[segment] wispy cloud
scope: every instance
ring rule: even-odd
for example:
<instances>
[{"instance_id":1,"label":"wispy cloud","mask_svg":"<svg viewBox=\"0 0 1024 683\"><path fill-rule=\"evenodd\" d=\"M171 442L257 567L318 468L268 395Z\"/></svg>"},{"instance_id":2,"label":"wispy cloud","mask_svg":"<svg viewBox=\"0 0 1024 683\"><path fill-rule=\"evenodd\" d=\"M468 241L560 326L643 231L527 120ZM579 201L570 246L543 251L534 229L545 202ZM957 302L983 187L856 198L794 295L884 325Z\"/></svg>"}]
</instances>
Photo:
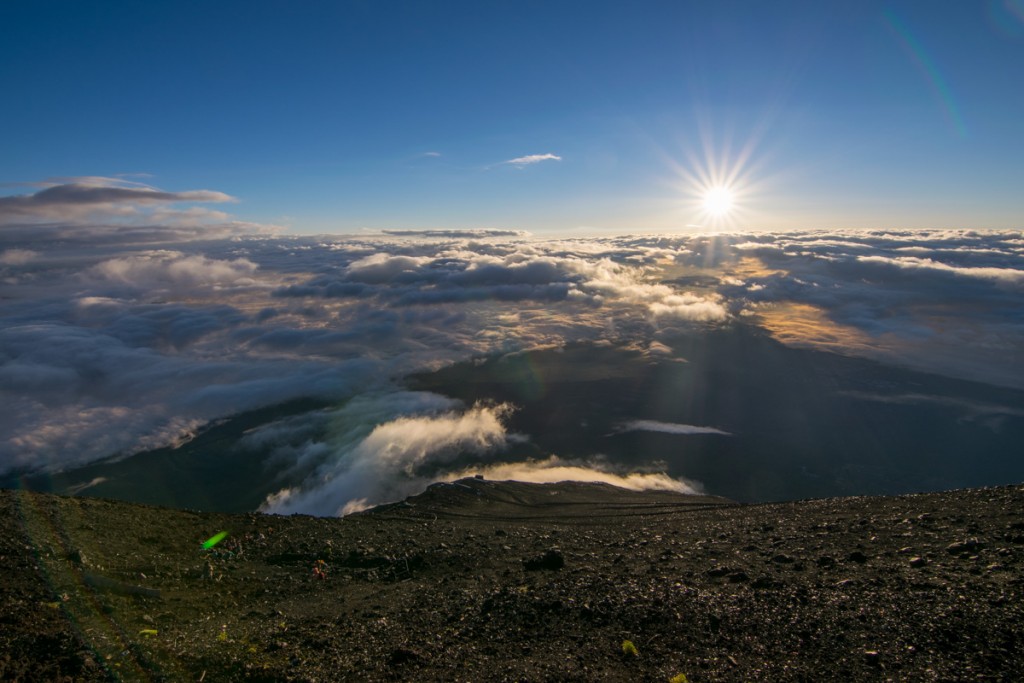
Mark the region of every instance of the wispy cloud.
<instances>
[{"instance_id":1,"label":"wispy cloud","mask_svg":"<svg viewBox=\"0 0 1024 683\"><path fill-rule=\"evenodd\" d=\"M679 435L718 435L731 436L731 433L716 428L675 423L669 423L651 420L633 420L622 425L619 432L641 431L656 432Z\"/></svg>"},{"instance_id":2,"label":"wispy cloud","mask_svg":"<svg viewBox=\"0 0 1024 683\"><path fill-rule=\"evenodd\" d=\"M204 190L169 192L136 182L104 177L82 177L78 178L58 179L67 182L45 182L40 185L45 187L35 193L0 197L0 223L30 220L65 221L75 221L99 213L118 216L129 215L138 211L140 207L151 207L186 202L220 203L237 201L224 192Z\"/></svg>"},{"instance_id":3,"label":"wispy cloud","mask_svg":"<svg viewBox=\"0 0 1024 683\"><path fill-rule=\"evenodd\" d=\"M520 167L539 163L545 161L561 161L563 158L550 152L543 154L536 154L528 155L512 159L502 162L504 164Z\"/></svg>"},{"instance_id":4,"label":"wispy cloud","mask_svg":"<svg viewBox=\"0 0 1024 683\"><path fill-rule=\"evenodd\" d=\"M526 237L532 235L528 231L507 229L485 229L419 230L386 229L381 231L384 234L393 236L455 239L472 238L470 239L501 237Z\"/></svg>"}]
</instances>

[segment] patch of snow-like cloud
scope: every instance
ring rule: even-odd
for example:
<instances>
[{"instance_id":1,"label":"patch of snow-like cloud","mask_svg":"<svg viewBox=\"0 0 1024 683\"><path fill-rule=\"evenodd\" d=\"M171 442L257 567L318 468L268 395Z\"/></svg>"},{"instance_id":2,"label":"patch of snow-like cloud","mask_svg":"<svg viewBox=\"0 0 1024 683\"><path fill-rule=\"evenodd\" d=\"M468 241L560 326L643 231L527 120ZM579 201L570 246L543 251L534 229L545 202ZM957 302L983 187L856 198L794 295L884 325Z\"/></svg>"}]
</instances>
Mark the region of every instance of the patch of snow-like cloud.
<instances>
[{"instance_id":1,"label":"patch of snow-like cloud","mask_svg":"<svg viewBox=\"0 0 1024 683\"><path fill-rule=\"evenodd\" d=\"M701 485L691 480L673 478L663 473L636 472L618 473L609 470L602 464L589 463L583 464L564 460L555 456L545 459L482 465L446 474L440 481L452 481L479 474L490 480L536 483L554 483L568 481L603 483L635 491L650 490L672 491L679 493L695 495L703 492Z\"/></svg>"}]
</instances>

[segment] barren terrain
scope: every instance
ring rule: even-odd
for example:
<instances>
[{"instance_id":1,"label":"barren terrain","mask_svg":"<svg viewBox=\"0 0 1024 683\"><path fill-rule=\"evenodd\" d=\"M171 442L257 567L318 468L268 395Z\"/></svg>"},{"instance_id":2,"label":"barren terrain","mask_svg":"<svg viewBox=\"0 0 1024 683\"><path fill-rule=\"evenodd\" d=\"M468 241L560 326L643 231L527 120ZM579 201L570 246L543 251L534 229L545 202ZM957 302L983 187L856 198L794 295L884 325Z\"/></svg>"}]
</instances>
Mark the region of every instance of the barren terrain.
<instances>
[{"instance_id":1,"label":"barren terrain","mask_svg":"<svg viewBox=\"0 0 1024 683\"><path fill-rule=\"evenodd\" d=\"M743 506L722 499L657 492L636 493L594 484L535 485L470 479L436 486L412 500L341 519L200 513L103 500L0 491L0 680L554 681L558 680L667 681L683 673L689 681L746 680L1019 680L1023 677L1024 489L1018 486L894 497L861 497ZM228 537L206 551L201 543L223 530Z\"/></svg>"}]
</instances>

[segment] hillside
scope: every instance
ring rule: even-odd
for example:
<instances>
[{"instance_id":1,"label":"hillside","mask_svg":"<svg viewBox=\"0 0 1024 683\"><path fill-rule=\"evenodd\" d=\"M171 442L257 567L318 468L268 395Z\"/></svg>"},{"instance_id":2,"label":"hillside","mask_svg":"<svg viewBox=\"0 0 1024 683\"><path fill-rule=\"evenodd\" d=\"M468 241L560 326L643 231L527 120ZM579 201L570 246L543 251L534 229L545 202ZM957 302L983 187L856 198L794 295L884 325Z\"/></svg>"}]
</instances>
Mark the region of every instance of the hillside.
<instances>
[{"instance_id":1,"label":"hillside","mask_svg":"<svg viewBox=\"0 0 1024 683\"><path fill-rule=\"evenodd\" d=\"M1019 680L1024 676L1024 572L1024 489L1018 486L895 497L862 497L747 506L662 492L638 493L592 484L535 485L471 479L432 487L418 497L342 519L201 513L94 499L0 490L0 680L294 680L298 681L667 680L684 673L689 681L838 679ZM200 544L222 530L229 536L208 551ZM623 653L624 640L634 643L637 654Z\"/></svg>"}]
</instances>

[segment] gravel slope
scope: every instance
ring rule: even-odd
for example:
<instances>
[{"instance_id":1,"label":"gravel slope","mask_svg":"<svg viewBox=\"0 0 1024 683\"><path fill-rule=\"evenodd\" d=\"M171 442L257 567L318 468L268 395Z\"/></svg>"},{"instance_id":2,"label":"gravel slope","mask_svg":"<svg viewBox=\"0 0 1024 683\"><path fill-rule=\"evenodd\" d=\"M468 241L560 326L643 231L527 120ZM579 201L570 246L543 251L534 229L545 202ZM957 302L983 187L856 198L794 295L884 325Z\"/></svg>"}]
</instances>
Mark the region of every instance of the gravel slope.
<instances>
[{"instance_id":1,"label":"gravel slope","mask_svg":"<svg viewBox=\"0 0 1024 683\"><path fill-rule=\"evenodd\" d=\"M667 681L683 673L689 681L804 680L1024 680L1024 571L1024 488L1017 486L898 497L850 498L738 507L722 499L621 491L604 485L496 483L470 479L433 487L420 497L343 519L209 514L98 500L0 490L0 680L556 681L560 680ZM221 530L230 535L206 552L200 543ZM628 639L637 654L623 652Z\"/></svg>"}]
</instances>

